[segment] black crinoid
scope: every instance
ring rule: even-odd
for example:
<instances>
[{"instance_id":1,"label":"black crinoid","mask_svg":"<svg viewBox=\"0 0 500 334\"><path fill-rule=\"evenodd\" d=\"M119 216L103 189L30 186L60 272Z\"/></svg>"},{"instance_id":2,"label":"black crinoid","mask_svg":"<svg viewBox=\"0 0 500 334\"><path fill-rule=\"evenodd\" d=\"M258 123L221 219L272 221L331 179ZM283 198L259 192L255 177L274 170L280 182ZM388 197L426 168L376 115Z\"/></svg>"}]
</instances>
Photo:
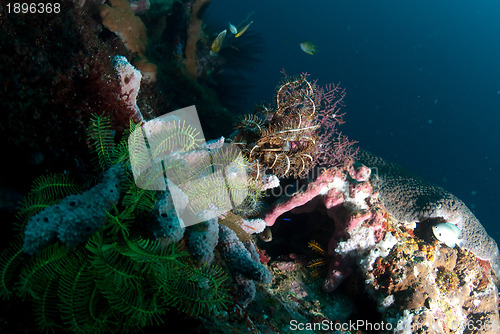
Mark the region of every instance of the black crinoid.
<instances>
[{"instance_id":1,"label":"black crinoid","mask_svg":"<svg viewBox=\"0 0 500 334\"><path fill-rule=\"evenodd\" d=\"M342 118L344 114L340 110L345 92L337 85L330 85L323 88L318 86L315 82L310 82L307 75L303 74L296 78L287 77L277 88L275 107L260 107L254 115L245 116L237 126L238 132L235 138L235 142L243 147L250 162L269 170L279 177L286 177L291 176L298 178L307 175L314 166L334 165L342 163L351 164L354 151L352 147L353 143L338 132L337 125L343 123Z\"/></svg>"},{"instance_id":2,"label":"black crinoid","mask_svg":"<svg viewBox=\"0 0 500 334\"><path fill-rule=\"evenodd\" d=\"M248 156L250 162L257 163L272 171L272 173L280 177L293 176L298 177L306 175L315 163L315 155L319 129L321 125L318 119L318 111L314 100L315 88L304 76L284 82L278 89L276 96L276 109L262 107L260 111L266 111L267 119L260 115L246 116L237 127L241 129L240 138L244 140Z\"/></svg>"},{"instance_id":3,"label":"black crinoid","mask_svg":"<svg viewBox=\"0 0 500 334\"><path fill-rule=\"evenodd\" d=\"M226 283L227 275L217 266L203 266L195 265L189 254L175 244L165 245L159 240L153 239L140 224L150 215L156 200L156 192L137 188L129 169L127 137L115 143L109 124L109 119L94 115L89 130L89 143L96 155L96 164L103 170L119 165L122 169L119 200L103 212L104 224L100 229L81 242L70 247L56 236L48 240L46 245L32 255L25 253L25 230L31 219L56 205L63 206L66 196L85 196L83 192L66 176L57 175L41 177L34 184L32 190L23 202L19 214L21 231L18 238L2 252L0 260L0 296L4 299L18 297L32 303L34 316L40 331L52 332L60 330L76 333L99 333L136 332L146 326L156 325L165 321L165 314L173 309L194 316L224 309L228 300ZM131 124L131 132L138 125ZM46 225L40 224L40 230ZM86 223L83 219L78 224Z\"/></svg>"}]
</instances>

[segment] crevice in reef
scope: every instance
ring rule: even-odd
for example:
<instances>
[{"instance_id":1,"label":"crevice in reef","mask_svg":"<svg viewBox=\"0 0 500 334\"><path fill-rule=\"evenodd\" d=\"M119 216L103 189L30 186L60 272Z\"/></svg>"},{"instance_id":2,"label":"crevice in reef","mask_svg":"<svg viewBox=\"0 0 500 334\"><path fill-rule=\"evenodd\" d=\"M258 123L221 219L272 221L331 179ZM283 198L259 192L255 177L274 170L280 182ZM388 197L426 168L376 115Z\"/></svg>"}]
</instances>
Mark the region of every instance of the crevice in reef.
<instances>
[{"instance_id":1,"label":"crevice in reef","mask_svg":"<svg viewBox=\"0 0 500 334\"><path fill-rule=\"evenodd\" d=\"M258 241L259 247L264 250L270 258L270 265L275 261L289 261L301 266L308 280L315 283L310 284L318 289L317 294L321 294L333 305L341 299L349 310L347 318L342 319L343 323L362 321L370 323L380 323L383 318L377 308L377 304L365 289L366 283L362 272L353 265L353 272L339 286L335 291L327 293L321 290L322 282L327 275L331 255L327 254L329 240L335 232L334 221L328 216L324 207L319 207L311 212L305 213L296 213L288 212L279 217L275 224L271 228L273 238L271 242ZM312 242L325 253L310 246ZM366 333L378 333L378 331L371 331L367 330ZM342 211L346 208L337 208ZM300 211L301 207L296 210Z\"/></svg>"}]
</instances>

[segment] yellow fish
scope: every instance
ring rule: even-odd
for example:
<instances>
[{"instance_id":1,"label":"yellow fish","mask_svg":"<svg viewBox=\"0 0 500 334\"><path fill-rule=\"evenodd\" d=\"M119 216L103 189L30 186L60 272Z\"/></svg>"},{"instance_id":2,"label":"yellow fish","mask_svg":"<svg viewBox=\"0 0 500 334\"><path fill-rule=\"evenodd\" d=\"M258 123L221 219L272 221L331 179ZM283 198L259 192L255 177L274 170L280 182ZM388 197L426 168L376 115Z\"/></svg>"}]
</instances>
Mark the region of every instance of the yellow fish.
<instances>
[{"instance_id":1,"label":"yellow fish","mask_svg":"<svg viewBox=\"0 0 500 334\"><path fill-rule=\"evenodd\" d=\"M237 38L241 36L249 27L253 22L252 20L250 23L249 23L243 28L238 32L235 34L235 38Z\"/></svg>"},{"instance_id":2,"label":"yellow fish","mask_svg":"<svg viewBox=\"0 0 500 334\"><path fill-rule=\"evenodd\" d=\"M214 53L214 54L219 52L221 48L222 44L227 32L227 30L225 29L216 37L211 46L211 52Z\"/></svg>"},{"instance_id":3,"label":"yellow fish","mask_svg":"<svg viewBox=\"0 0 500 334\"><path fill-rule=\"evenodd\" d=\"M302 41L300 44L301 50L311 55L313 55L317 53L318 51L317 46L313 43L310 41Z\"/></svg>"}]
</instances>

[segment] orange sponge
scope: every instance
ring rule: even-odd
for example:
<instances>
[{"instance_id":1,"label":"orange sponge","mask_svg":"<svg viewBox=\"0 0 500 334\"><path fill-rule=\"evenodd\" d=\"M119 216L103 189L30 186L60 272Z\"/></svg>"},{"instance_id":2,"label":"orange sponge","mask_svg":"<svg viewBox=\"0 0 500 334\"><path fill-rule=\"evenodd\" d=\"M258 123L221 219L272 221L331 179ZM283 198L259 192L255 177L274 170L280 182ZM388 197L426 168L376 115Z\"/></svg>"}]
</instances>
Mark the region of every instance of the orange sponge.
<instances>
[{"instance_id":1,"label":"orange sponge","mask_svg":"<svg viewBox=\"0 0 500 334\"><path fill-rule=\"evenodd\" d=\"M110 0L111 6L105 4L100 7L100 15L102 19L102 23L105 27L119 36L129 50L138 53L141 57L145 53L147 46L147 40L146 27L139 17L136 16L130 5L128 0Z\"/></svg>"}]
</instances>

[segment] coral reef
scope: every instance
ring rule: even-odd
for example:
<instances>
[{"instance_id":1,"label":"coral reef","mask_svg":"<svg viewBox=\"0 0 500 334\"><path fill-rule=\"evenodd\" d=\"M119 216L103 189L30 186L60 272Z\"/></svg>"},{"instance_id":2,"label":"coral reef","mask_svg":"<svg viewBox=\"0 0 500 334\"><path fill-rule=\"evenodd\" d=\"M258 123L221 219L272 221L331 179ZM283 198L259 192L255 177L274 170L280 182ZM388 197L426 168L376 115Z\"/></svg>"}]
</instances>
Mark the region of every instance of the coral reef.
<instances>
[{"instance_id":1,"label":"coral reef","mask_svg":"<svg viewBox=\"0 0 500 334\"><path fill-rule=\"evenodd\" d=\"M19 331L35 331L34 326L43 331L100 332L137 331L149 326L159 326L173 315L183 319L193 319L200 315L221 312L233 298L226 290L228 284L235 291L241 282L241 303L247 305L252 299L256 286L254 279L266 282L271 278L249 233L259 233L266 224L261 220L244 218L252 207L254 215L264 188L279 183L276 178L262 175L252 186L251 197L233 218L221 217L221 226L217 218L190 229L172 231L172 224L178 223L167 192L156 193L136 187L130 174L126 139L142 118L149 119L180 106L199 104L206 134L221 134L223 124L229 125L234 116L221 106L213 90L186 77L181 61L173 62L176 48L169 44L161 53L163 77L154 85L140 64L150 65L145 57L148 43L145 26L129 7L128 1L97 2L63 0L65 11L59 15L46 15L27 27L24 15L6 15L5 6L0 6L1 44L10 50L1 56L0 69L4 76L1 104L5 111L5 154L27 152L26 157L13 161L7 172L18 193L27 192L32 179L38 178L20 210L19 235L11 239L0 261L2 298L21 297L25 304L14 298L5 308L11 310L33 304L33 321L25 325L12 317L7 321ZM188 1L171 1L164 11L156 13L143 12L141 18L149 25L157 15L163 17L164 30L184 41L187 23L178 25L186 16L169 15L190 7ZM259 270L255 278L248 269L231 276L231 271L222 259L222 246L217 249L219 227L229 225L237 234L226 233L224 258ZM147 5L147 0L133 3L135 10ZM34 197L47 190L53 192L40 199ZM9 332L9 326L1 322L0 331ZM142 76L134 70L126 58L142 71ZM153 31L152 35L157 43L162 36ZM163 48L160 41L152 53ZM11 238L10 230L5 239Z\"/></svg>"},{"instance_id":2,"label":"coral reef","mask_svg":"<svg viewBox=\"0 0 500 334\"><path fill-rule=\"evenodd\" d=\"M442 217L431 217L414 224L394 216L383 206L387 202L394 206L394 198L384 196L393 194L387 188L379 193L371 183L381 182L376 176L370 177L370 168L356 163L349 168L334 168L325 170L317 179L309 182L307 188L274 205L265 216L266 223L275 229L278 221L282 224L298 224L298 222L286 222L280 217L285 216L289 219L315 214L304 223L310 230L319 224L332 227L331 236L327 243L328 249L324 251L318 243L310 242L311 247L321 253L323 258L308 262L315 275L321 272L315 270L322 265L328 265L325 278L320 285L325 292L336 293L339 289L344 290L353 277L361 275L363 294L373 301L378 315L374 321L388 325L380 333L448 333L452 332L467 333L471 332L500 333L497 280L492 263L480 260L482 253L476 254L470 248L458 246L452 249L432 236L432 227L444 221ZM288 255L300 263L304 263L304 254ZM370 314L358 314L353 320L366 320ZM369 330L366 326L357 328L363 332ZM399 195L403 198L408 195L400 190ZM313 218L319 213L323 218ZM402 189L408 184L401 184Z\"/></svg>"},{"instance_id":3,"label":"coral reef","mask_svg":"<svg viewBox=\"0 0 500 334\"><path fill-rule=\"evenodd\" d=\"M500 278L500 254L496 242L491 238L478 220L462 201L442 188L429 183L410 173L399 166L364 151L359 156L360 161L366 165L378 169L378 177L371 180L378 190L389 213L399 220L411 224L430 218L442 217L447 222L457 225L461 232L461 247L470 251L483 260L489 261L496 275Z\"/></svg>"},{"instance_id":4,"label":"coral reef","mask_svg":"<svg viewBox=\"0 0 500 334\"><path fill-rule=\"evenodd\" d=\"M187 240L187 246L191 254L202 263L209 264L213 262L217 252L221 254L223 261L234 277L240 290L239 296L237 298L241 304L246 305L253 300L255 286L255 282L265 284L270 282L272 277L266 265L262 263L255 244L250 235L262 232L265 222L261 219L244 219L229 212L221 216L213 218L201 223L185 227L180 222L176 214L170 199L170 194L167 192L156 204L154 211L160 225L153 226L153 231L156 237L165 245L171 244L180 241L184 236ZM214 216L211 212L209 216Z\"/></svg>"},{"instance_id":5,"label":"coral reef","mask_svg":"<svg viewBox=\"0 0 500 334\"><path fill-rule=\"evenodd\" d=\"M477 260L475 254L459 248L452 249L435 241L429 242L414 236L411 230L405 230L400 223L391 218L386 239L364 256L358 256L358 260L367 280L368 291L375 300L379 301L379 311L384 314L386 319L402 332L405 327L413 333L438 333L461 332L500 333L500 325L498 311L498 292L489 265Z\"/></svg>"},{"instance_id":6,"label":"coral reef","mask_svg":"<svg viewBox=\"0 0 500 334\"><path fill-rule=\"evenodd\" d=\"M3 252L0 264L1 280L0 296L7 298L15 294L34 303L35 315L38 328L49 332L66 325L71 332L117 332L121 330L134 330L161 323L164 315L169 311L176 310L195 317L201 313L218 312L224 309L229 300L226 283L229 277L216 265L195 266L193 258L186 252L179 250L174 242L167 242L162 238L152 239L140 233L142 218L154 216L152 212L156 207L158 219L173 214L169 197L165 196L157 202L165 204L165 209L155 205L156 196L154 192L138 188L129 173L123 173L128 166L126 137L115 146L109 120L95 115L89 129L89 146L97 153L96 165L107 169L101 182L84 193L68 195L58 202L43 209L29 218L23 233ZM74 188L64 177L42 177L33 187L30 196L25 202L22 217L28 216L43 204L42 199L48 203L65 194L75 192ZM239 254L231 250L227 253L236 259ZM209 244L208 240L202 236L200 243ZM63 311L57 312L57 305L62 305ZM217 231L217 221L211 222ZM172 232L164 225L165 233ZM131 122L132 130L138 126Z\"/></svg>"},{"instance_id":7,"label":"coral reef","mask_svg":"<svg viewBox=\"0 0 500 334\"><path fill-rule=\"evenodd\" d=\"M382 330L359 327L357 332L416 333L499 333L498 288L500 261L497 245L466 206L453 195L410 174L395 165L356 149L337 127L343 123L345 91L337 83L321 87L305 75L287 77L278 85L273 106L260 106L254 114L243 116L229 140L220 136L235 118L208 85L222 87L213 72L237 57L235 72L255 59L243 53L259 50L249 31L237 39L246 42L221 48L216 56L209 54L213 32L203 26L202 17L211 0L179 1L64 1L67 12L38 18L27 28L24 16L6 15L4 6L0 6L2 85L0 104L5 113L3 156L29 151L23 161L11 160L1 176L2 184L24 183L11 192L26 193L32 180L36 179L18 211L19 230L0 257L0 294L11 313L31 304L37 330L87 333L136 332L149 329L168 330L175 321L189 323L185 331L286 333L301 330L351 333L343 324L362 320L386 324ZM169 191L139 188L131 170L128 141L137 128L146 130L157 147L150 158L159 166L151 172L169 184ZM195 130L178 121L157 136L145 122L169 111L196 103L205 136L220 139L203 144ZM433 226L452 222L461 230L461 241L453 249L432 236ZM195 211L203 221L188 227L180 212ZM6 326L12 317L2 316L0 331L15 332ZM34 332L30 326L16 321L16 331ZM223 179L203 178L217 170L225 175ZM158 153L169 147L171 162ZM284 192L277 196L269 190L280 187ZM28 160L30 173L23 173Z\"/></svg>"},{"instance_id":8,"label":"coral reef","mask_svg":"<svg viewBox=\"0 0 500 334\"><path fill-rule=\"evenodd\" d=\"M327 210L327 216L331 218L335 230L328 243L328 254L332 257L329 266L328 275L323 284L325 291L330 292L336 289L351 272L351 252L355 250L361 252L372 247L383 238L385 232L383 227L384 217L384 211L368 181L369 173L366 166L360 166L356 171L354 166L324 170L315 181L310 183L305 191L300 192L284 202L276 204L266 215L264 219L268 226L272 226L278 217L287 212L291 212L295 214L314 211L321 205ZM369 227L364 229L349 239L349 233L356 229L365 222ZM351 175L359 178L354 180ZM349 240L339 244L344 239Z\"/></svg>"}]
</instances>

